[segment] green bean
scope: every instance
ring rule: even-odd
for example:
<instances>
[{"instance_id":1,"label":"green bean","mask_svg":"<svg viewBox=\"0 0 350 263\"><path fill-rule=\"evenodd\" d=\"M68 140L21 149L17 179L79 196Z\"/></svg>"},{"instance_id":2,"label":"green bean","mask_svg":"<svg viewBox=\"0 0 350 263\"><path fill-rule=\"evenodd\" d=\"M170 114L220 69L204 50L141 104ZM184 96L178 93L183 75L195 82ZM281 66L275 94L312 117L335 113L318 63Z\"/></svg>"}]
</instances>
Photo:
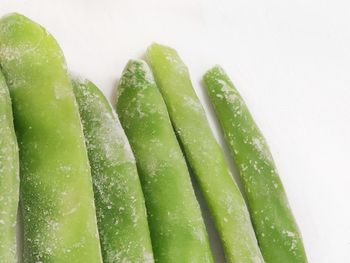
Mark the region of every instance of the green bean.
<instances>
[{"instance_id":1,"label":"green bean","mask_svg":"<svg viewBox=\"0 0 350 263\"><path fill-rule=\"evenodd\" d=\"M129 140L135 156L145 197L151 233L152 243L156 262L196 262L201 263L212 262L212 257L205 227L192 185L186 163L175 135L163 100L155 84L150 70L144 61L132 60L126 66L119 84L117 99L117 110L122 125Z\"/></svg>"},{"instance_id":2,"label":"green bean","mask_svg":"<svg viewBox=\"0 0 350 263\"><path fill-rule=\"evenodd\" d=\"M285 192L277 171L269 149L263 136L253 119L249 111L242 98L224 71L218 65L207 72L204 77L204 82L220 123L233 157L238 167L246 195L249 208L255 230L262 253L266 262L270 263L291 262L307 262L306 256L298 229L289 206Z\"/></svg>"},{"instance_id":3,"label":"green bean","mask_svg":"<svg viewBox=\"0 0 350 263\"><path fill-rule=\"evenodd\" d=\"M137 171L136 163L129 144L117 117L113 109L105 97L93 83L87 80L73 78L73 85L82 121L92 173L95 197L97 218L102 250L103 259L105 263L120 262L153 262L153 256L151 242L146 213L144 199Z\"/></svg>"},{"instance_id":4,"label":"green bean","mask_svg":"<svg viewBox=\"0 0 350 263\"><path fill-rule=\"evenodd\" d=\"M153 44L148 50L146 55L154 74L156 82L162 94L170 115L174 128L183 147L185 155L194 173L196 179L207 203L217 230L222 241L225 255L227 261L236 263L249 262L264 262L256 240L256 239L245 202L230 172L222 151L215 139L209 126L203 109L193 89L187 68L179 57L176 51L168 47L156 44Z\"/></svg>"},{"instance_id":5,"label":"green bean","mask_svg":"<svg viewBox=\"0 0 350 263\"><path fill-rule=\"evenodd\" d=\"M0 194L0 258L2 262L13 263L17 262L16 255L16 219L19 197L19 164L18 147L13 122L13 117L10 97L7 85L4 76L0 70Z\"/></svg>"},{"instance_id":6,"label":"green bean","mask_svg":"<svg viewBox=\"0 0 350 263\"><path fill-rule=\"evenodd\" d=\"M29 19L18 14L12 14L0 19L0 62L9 87L13 105L14 123L20 151L20 199L22 210L24 235L23 246L24 251L23 258L24 262L66 262L73 263L90 262L97 263L102 262L96 218L90 169L81 122L71 83L66 68L62 52L53 37L43 28Z\"/></svg>"}]
</instances>

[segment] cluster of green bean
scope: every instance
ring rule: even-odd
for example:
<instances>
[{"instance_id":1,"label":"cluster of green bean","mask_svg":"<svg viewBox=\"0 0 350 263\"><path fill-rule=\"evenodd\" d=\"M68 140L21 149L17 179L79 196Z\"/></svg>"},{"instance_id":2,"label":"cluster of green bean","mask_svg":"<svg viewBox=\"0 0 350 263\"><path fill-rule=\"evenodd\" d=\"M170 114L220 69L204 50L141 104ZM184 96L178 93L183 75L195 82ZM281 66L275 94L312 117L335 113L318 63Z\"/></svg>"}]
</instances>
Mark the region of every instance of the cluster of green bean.
<instances>
[{"instance_id":1,"label":"cluster of green bean","mask_svg":"<svg viewBox=\"0 0 350 263\"><path fill-rule=\"evenodd\" d=\"M226 261L234 263L280 262L307 262L300 235L290 210L284 190L267 145L237 90L221 68L216 66L205 74L204 81L234 160L238 167L246 198L244 199L231 174L222 150L214 138L202 106L192 86L188 70L174 49L156 44L151 45L146 53L146 61L130 60L123 72L117 90L115 105L116 112L96 86L90 81L68 74L63 54L55 39L38 24L19 14L12 14L0 19L0 262L17 262L17 253L24 262L32 263L61 262L80 263L84 262L127 263L151 262L202 263L214 261L206 228L190 177L191 170L207 205L223 246ZM23 251L16 251L16 219L18 204L23 226Z\"/></svg>"}]
</instances>

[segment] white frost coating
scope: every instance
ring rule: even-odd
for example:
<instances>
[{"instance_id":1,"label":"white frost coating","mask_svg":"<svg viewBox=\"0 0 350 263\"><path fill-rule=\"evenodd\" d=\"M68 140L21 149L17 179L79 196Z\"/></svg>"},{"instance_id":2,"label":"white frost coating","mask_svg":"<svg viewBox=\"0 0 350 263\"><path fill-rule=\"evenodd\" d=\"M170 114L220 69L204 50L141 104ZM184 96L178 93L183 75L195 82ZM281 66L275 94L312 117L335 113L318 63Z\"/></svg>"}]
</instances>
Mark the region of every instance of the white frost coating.
<instances>
[{"instance_id":1,"label":"white frost coating","mask_svg":"<svg viewBox=\"0 0 350 263\"><path fill-rule=\"evenodd\" d=\"M128 140L124 131L116 114L113 109L112 114L115 121L115 129L122 145L126 156L126 159L133 163L135 163L135 159L131 148Z\"/></svg>"},{"instance_id":2,"label":"white frost coating","mask_svg":"<svg viewBox=\"0 0 350 263\"><path fill-rule=\"evenodd\" d=\"M162 49L162 53L163 52L166 59L172 66L176 72L181 74L185 74L189 71L188 70L186 66L177 54L178 53L174 50L169 48L166 48Z\"/></svg>"},{"instance_id":3,"label":"white frost coating","mask_svg":"<svg viewBox=\"0 0 350 263\"><path fill-rule=\"evenodd\" d=\"M196 226L193 226L193 232L196 237L201 243L205 243L207 238L205 231L203 231L203 227L201 226L202 222L199 222L200 227Z\"/></svg>"},{"instance_id":4,"label":"white frost coating","mask_svg":"<svg viewBox=\"0 0 350 263\"><path fill-rule=\"evenodd\" d=\"M53 89L54 87L54 91L55 99L59 100L64 99L67 97L69 97L73 98L74 96L72 91L68 89L64 88L61 87L63 86L63 87L67 84L58 83L55 83Z\"/></svg>"},{"instance_id":5,"label":"white frost coating","mask_svg":"<svg viewBox=\"0 0 350 263\"><path fill-rule=\"evenodd\" d=\"M284 232L282 233L289 237L294 237L297 235L295 233L287 230L283 230L282 232Z\"/></svg>"},{"instance_id":6,"label":"white frost coating","mask_svg":"<svg viewBox=\"0 0 350 263\"><path fill-rule=\"evenodd\" d=\"M142 88L146 85L155 85L155 81L151 71L148 66L146 62L142 60L130 60L128 64L124 70L122 74L121 82L118 86L116 97L116 101L122 92L122 89L119 87L125 87ZM140 76L143 80L144 81L140 81Z\"/></svg>"},{"instance_id":7,"label":"white frost coating","mask_svg":"<svg viewBox=\"0 0 350 263\"><path fill-rule=\"evenodd\" d=\"M218 83L221 85L221 90L223 94L225 99L230 103L235 103L235 102L240 100L238 93L234 92L230 85L225 81L220 79L218 79L217 82Z\"/></svg>"},{"instance_id":8,"label":"white frost coating","mask_svg":"<svg viewBox=\"0 0 350 263\"><path fill-rule=\"evenodd\" d=\"M146 62L142 60L130 60L128 64L123 71L121 80L118 86L116 97L116 101L118 101L119 96L123 93L126 87L140 90L137 94L137 99L136 97L131 100L131 102L136 103L136 111L128 112L127 113L130 118L132 118L137 114L141 118L146 117L146 113L142 110L142 106L141 102L145 92L147 88L156 85L152 72ZM149 109L149 113L157 113L161 115L167 116L160 105L151 105L153 106Z\"/></svg>"},{"instance_id":9,"label":"white frost coating","mask_svg":"<svg viewBox=\"0 0 350 263\"><path fill-rule=\"evenodd\" d=\"M153 255L154 254L147 252L144 248L143 261L145 263L152 263L154 262Z\"/></svg>"},{"instance_id":10,"label":"white frost coating","mask_svg":"<svg viewBox=\"0 0 350 263\"><path fill-rule=\"evenodd\" d=\"M186 96L186 94L183 98L184 104L186 106L193 110L197 111L198 112L202 112L203 109L201 103L200 104L199 100L195 100L192 96Z\"/></svg>"},{"instance_id":11,"label":"white frost coating","mask_svg":"<svg viewBox=\"0 0 350 263\"><path fill-rule=\"evenodd\" d=\"M256 149L260 155L260 157L264 160L266 160L271 162L273 161L272 156L270 151L266 145L265 139L262 137L255 137L253 138L252 139L252 144Z\"/></svg>"},{"instance_id":12,"label":"white frost coating","mask_svg":"<svg viewBox=\"0 0 350 263\"><path fill-rule=\"evenodd\" d=\"M105 134L104 138L99 138L103 140L102 145L105 151L106 156L110 160L114 159L115 162L120 162L121 158L112 152L113 147L123 148L124 158L123 162L130 162L134 163L135 161L132 151L127 138L118 118L111 105L107 102L110 108L110 112L105 112L106 107L95 95L83 88L82 89L83 95L85 99L85 103L82 103L78 106L82 108L83 111L89 111L91 103L95 104L94 105L94 110L100 110L99 113L104 112L103 114L99 114L99 120L94 120L102 125L101 129ZM87 84L87 80L81 78L77 81L84 80L81 82ZM92 147L94 147L92 142L91 140ZM92 140L97 138L91 138Z\"/></svg>"},{"instance_id":13,"label":"white frost coating","mask_svg":"<svg viewBox=\"0 0 350 263\"><path fill-rule=\"evenodd\" d=\"M20 47L9 46L4 44L1 44L0 47L0 55L2 58L3 59L7 61L14 61L12 60L20 61L20 60L24 54L24 53L28 53L29 47L25 45L20 46ZM20 63L19 61L18 63Z\"/></svg>"},{"instance_id":14,"label":"white frost coating","mask_svg":"<svg viewBox=\"0 0 350 263\"><path fill-rule=\"evenodd\" d=\"M20 45L14 46L16 45L0 44L0 55L2 59L7 61L8 62L15 60L16 60L16 63L21 64L22 62L22 58L28 55L42 55L37 52L36 52L45 38L51 36L47 33L42 35L35 45L34 46L31 42L30 44L22 43ZM2 31L1 33L5 33L4 32L0 26L0 31Z\"/></svg>"}]
</instances>

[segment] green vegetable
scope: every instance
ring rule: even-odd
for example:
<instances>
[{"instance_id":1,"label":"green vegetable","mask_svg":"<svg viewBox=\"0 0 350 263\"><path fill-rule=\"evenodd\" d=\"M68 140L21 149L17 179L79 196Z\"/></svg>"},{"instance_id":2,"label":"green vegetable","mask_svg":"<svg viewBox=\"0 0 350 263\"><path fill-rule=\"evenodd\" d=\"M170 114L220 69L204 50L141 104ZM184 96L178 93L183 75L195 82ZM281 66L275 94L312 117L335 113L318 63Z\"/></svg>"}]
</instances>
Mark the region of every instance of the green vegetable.
<instances>
[{"instance_id":1,"label":"green vegetable","mask_svg":"<svg viewBox=\"0 0 350 263\"><path fill-rule=\"evenodd\" d=\"M144 61L131 60L127 65L122 75L118 90L117 111L122 125L128 137L136 159L145 198L151 232L151 236L156 262L196 262L201 263L212 262L212 257L205 227L201 214L191 183L188 169L170 122L166 107L157 88L150 70Z\"/></svg>"},{"instance_id":2,"label":"green vegetable","mask_svg":"<svg viewBox=\"0 0 350 263\"><path fill-rule=\"evenodd\" d=\"M246 262L263 262L263 258L259 249L246 205L244 200L230 172L222 151L215 139L208 124L204 111L193 89L187 67L183 63L175 50L165 46L153 44L148 50L146 55L154 74L158 86L162 94L170 115L174 128L183 147L185 155L192 169L209 208L216 227L223 244L226 260L229 262L241 263Z\"/></svg>"},{"instance_id":3,"label":"green vegetable","mask_svg":"<svg viewBox=\"0 0 350 263\"><path fill-rule=\"evenodd\" d=\"M143 195L136 167L135 160L124 132L114 111L108 101L95 85L90 81L73 78L73 85L82 121L91 168L94 187L97 217L103 257L105 263L120 262L153 262L153 255Z\"/></svg>"},{"instance_id":4,"label":"green vegetable","mask_svg":"<svg viewBox=\"0 0 350 263\"><path fill-rule=\"evenodd\" d=\"M11 102L5 78L0 70L0 258L2 262L13 263L17 262L16 251L16 218L18 206L19 192L19 161L17 141L14 129Z\"/></svg>"},{"instance_id":5,"label":"green vegetable","mask_svg":"<svg viewBox=\"0 0 350 263\"><path fill-rule=\"evenodd\" d=\"M277 172L273 159L263 136L254 121L249 111L240 95L224 71L218 65L207 72L204 77L204 81L208 90L209 95L223 130L227 142L230 148L233 157L240 171L240 176L244 186L252 219L264 259L267 263L294 262L307 262L305 253L300 235L289 206L283 186Z\"/></svg>"},{"instance_id":6,"label":"green vegetable","mask_svg":"<svg viewBox=\"0 0 350 263\"><path fill-rule=\"evenodd\" d=\"M22 209L24 233L24 253L23 258L24 262L48 262L77 263L86 262L97 263L102 262L97 226L90 169L79 114L70 80L68 76L62 52L53 37L42 27L25 17L17 14L12 14L0 19L0 62L9 87L13 105L14 122L20 151L20 200Z\"/></svg>"}]
</instances>

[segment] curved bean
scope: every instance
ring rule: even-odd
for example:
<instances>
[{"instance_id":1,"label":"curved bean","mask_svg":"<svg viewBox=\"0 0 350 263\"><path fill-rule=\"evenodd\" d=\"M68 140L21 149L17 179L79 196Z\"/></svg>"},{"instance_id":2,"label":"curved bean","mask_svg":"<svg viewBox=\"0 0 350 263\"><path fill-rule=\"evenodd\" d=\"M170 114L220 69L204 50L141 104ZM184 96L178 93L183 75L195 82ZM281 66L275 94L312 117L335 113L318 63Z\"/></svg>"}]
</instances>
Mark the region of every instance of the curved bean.
<instances>
[{"instance_id":1,"label":"curved bean","mask_svg":"<svg viewBox=\"0 0 350 263\"><path fill-rule=\"evenodd\" d=\"M249 208L255 230L262 253L266 262L270 263L291 262L307 262L307 260L299 231L289 206L287 198L281 181L279 177L269 149L263 136L253 119L245 103L229 78L220 66L216 66L209 70L204 77L204 82L222 128L233 157L238 167L247 198Z\"/></svg>"}]
</instances>

